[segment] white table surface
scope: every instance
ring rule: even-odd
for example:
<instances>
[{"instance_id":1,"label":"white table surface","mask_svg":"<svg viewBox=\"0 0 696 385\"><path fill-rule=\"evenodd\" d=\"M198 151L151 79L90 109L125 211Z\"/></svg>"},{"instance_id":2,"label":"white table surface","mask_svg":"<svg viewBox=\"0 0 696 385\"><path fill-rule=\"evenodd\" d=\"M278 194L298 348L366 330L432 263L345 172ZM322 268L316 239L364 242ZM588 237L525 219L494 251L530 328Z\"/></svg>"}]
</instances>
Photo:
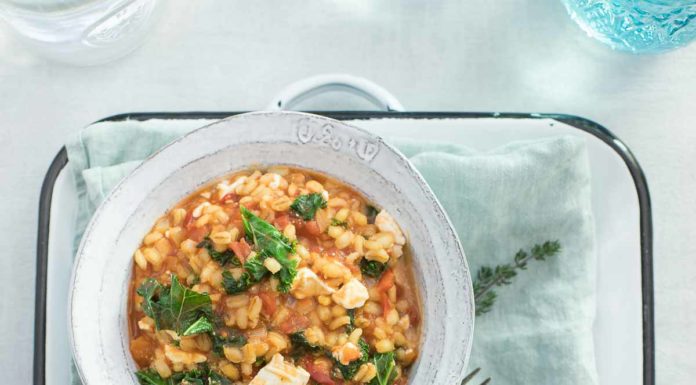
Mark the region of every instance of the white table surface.
<instances>
[{"instance_id":1,"label":"white table surface","mask_svg":"<svg viewBox=\"0 0 696 385\"><path fill-rule=\"evenodd\" d=\"M4 218L0 223L0 274L5 292L0 298L0 374L18 384L30 383L32 377L35 250L39 191L47 166L67 137L92 121L113 114L132 111L223 110L253 110L262 108L281 87L295 80L318 73L345 72L370 78L393 92L409 110L559 112L585 116L608 127L631 147L647 174L652 196L655 231L656 354L658 383L691 384L696 376L696 294L696 215L696 45L660 56L636 56L615 52L585 37L566 15L559 0L406 0L252 1L172 0L146 44L127 58L107 65L87 68L61 66L36 57L5 33L0 31L0 210ZM336 108L336 97L312 104L317 108Z\"/></svg>"}]
</instances>

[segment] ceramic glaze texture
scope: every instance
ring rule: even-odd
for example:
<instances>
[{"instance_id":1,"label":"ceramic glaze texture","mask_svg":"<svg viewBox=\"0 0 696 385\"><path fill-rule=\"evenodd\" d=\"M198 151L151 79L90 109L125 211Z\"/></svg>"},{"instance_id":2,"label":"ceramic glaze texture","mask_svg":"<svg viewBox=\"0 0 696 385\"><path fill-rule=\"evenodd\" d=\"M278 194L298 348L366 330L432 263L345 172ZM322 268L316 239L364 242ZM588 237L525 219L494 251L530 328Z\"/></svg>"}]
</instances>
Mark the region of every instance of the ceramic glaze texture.
<instances>
[{"instance_id":1,"label":"ceramic glaze texture","mask_svg":"<svg viewBox=\"0 0 696 385\"><path fill-rule=\"evenodd\" d=\"M147 160L117 186L95 214L82 240L73 272L69 316L73 352L79 372L85 384L136 384L135 367L128 348L127 311L127 287L131 272L132 254L154 221L178 201L209 181L226 174L256 165L283 164L316 171L344 182L393 215L408 237L416 279L422 299L424 320L420 356L411 371L410 384L454 384L463 376L471 347L474 317L471 280L467 264L456 234L442 208L420 175L400 153L377 137L357 128L330 119L302 113L276 112L238 115L196 130L169 145Z\"/></svg>"}]
</instances>

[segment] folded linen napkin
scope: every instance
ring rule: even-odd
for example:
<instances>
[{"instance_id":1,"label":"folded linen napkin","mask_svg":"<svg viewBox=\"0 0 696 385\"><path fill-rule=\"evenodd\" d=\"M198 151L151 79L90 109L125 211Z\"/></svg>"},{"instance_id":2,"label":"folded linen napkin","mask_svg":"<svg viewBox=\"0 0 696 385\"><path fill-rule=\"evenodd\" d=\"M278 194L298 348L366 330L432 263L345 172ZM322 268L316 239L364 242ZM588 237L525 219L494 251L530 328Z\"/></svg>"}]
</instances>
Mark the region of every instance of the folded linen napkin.
<instances>
[{"instance_id":1,"label":"folded linen napkin","mask_svg":"<svg viewBox=\"0 0 696 385\"><path fill-rule=\"evenodd\" d=\"M529 268L517 276L511 285L500 289L498 299L491 312L477 317L470 368L482 367L482 376L491 376L494 384L535 384L572 385L597 383L592 334L595 304L595 260L593 219L591 211L589 166L584 140L568 136L512 143L492 151L482 152L452 144L416 141L405 138L393 138L389 140L407 156L428 182L448 213L458 232L473 274L482 265L494 265L510 262L517 250L548 240L560 240L563 252L545 262L531 262ZM67 144L68 155L79 197L76 245L91 215L113 186L150 154L179 136L210 121L204 120L150 120L99 123L89 126ZM74 374L74 383L79 384L79 379Z\"/></svg>"}]
</instances>

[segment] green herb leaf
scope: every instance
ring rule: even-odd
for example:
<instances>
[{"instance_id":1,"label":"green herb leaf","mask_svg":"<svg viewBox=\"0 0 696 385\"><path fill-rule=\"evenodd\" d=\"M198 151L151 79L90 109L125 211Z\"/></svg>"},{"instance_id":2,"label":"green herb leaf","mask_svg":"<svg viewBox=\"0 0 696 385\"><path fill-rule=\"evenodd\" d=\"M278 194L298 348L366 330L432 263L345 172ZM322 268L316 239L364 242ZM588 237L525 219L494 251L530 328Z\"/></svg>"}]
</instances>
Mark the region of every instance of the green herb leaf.
<instances>
[{"instance_id":1,"label":"green herb leaf","mask_svg":"<svg viewBox=\"0 0 696 385\"><path fill-rule=\"evenodd\" d=\"M358 347L360 348L361 354L360 358L356 360L352 361L347 365L344 365L339 361L333 358L334 363L334 367L340 372L342 377L347 380L352 379L362 365L368 361L369 357L369 346L365 340L361 338L358 343Z\"/></svg>"},{"instance_id":2,"label":"green herb leaf","mask_svg":"<svg viewBox=\"0 0 696 385\"><path fill-rule=\"evenodd\" d=\"M290 241L277 229L271 224L258 217L244 207L241 207L242 219L246 235L250 237L257 251L257 258L250 258L244 265L247 272L249 272L250 276L258 282L268 270L263 265L263 260L268 257L272 257L276 259L281 266L281 270L273 275L279 279L280 284L277 289L284 293L288 292L292 286L293 281L297 273L297 262L288 258L295 251L294 243Z\"/></svg>"},{"instance_id":3,"label":"green herb leaf","mask_svg":"<svg viewBox=\"0 0 696 385\"><path fill-rule=\"evenodd\" d=\"M152 278L147 279L137 290L137 294L141 295L144 299L142 306L144 313L153 319L158 330L164 329L173 330L180 336L187 336L211 331L213 330L211 301L209 295L198 293L181 285L176 275L171 275L171 286L164 286Z\"/></svg>"},{"instance_id":4,"label":"green herb leaf","mask_svg":"<svg viewBox=\"0 0 696 385\"><path fill-rule=\"evenodd\" d=\"M212 241L207 235L199 244L198 242L197 248L203 248L207 249L208 253L213 260L217 262L222 266L229 264L235 267L241 267L241 262L237 257L232 250L227 249L221 252L216 250Z\"/></svg>"},{"instance_id":5,"label":"green herb leaf","mask_svg":"<svg viewBox=\"0 0 696 385\"><path fill-rule=\"evenodd\" d=\"M312 194L301 195L296 198L290 207L296 214L306 221L314 219L316 212L319 208L326 208L327 203L321 194L317 193L310 193Z\"/></svg>"},{"instance_id":6,"label":"green herb leaf","mask_svg":"<svg viewBox=\"0 0 696 385\"><path fill-rule=\"evenodd\" d=\"M377 261L373 261L362 258L360 262L360 268L363 275L374 278L380 278L382 274L386 268L386 264Z\"/></svg>"},{"instance_id":7,"label":"green herb leaf","mask_svg":"<svg viewBox=\"0 0 696 385\"><path fill-rule=\"evenodd\" d=\"M547 241L542 244L538 244L533 246L530 254L521 249L514 255L512 263L499 265L494 268L487 266L482 266L477 273L476 279L473 284L476 307L476 315L478 316L489 312L494 304L498 294L492 289L495 287L512 284L512 280L517 274L517 270L526 270L529 260L543 261L552 256L558 254L561 250L561 244L557 241Z\"/></svg>"},{"instance_id":8,"label":"green herb leaf","mask_svg":"<svg viewBox=\"0 0 696 385\"><path fill-rule=\"evenodd\" d=\"M395 379L397 374L395 370L395 365L394 354L392 351L387 353L377 353L373 358L373 362L377 370L377 374L369 384L370 385L391 385Z\"/></svg>"}]
</instances>

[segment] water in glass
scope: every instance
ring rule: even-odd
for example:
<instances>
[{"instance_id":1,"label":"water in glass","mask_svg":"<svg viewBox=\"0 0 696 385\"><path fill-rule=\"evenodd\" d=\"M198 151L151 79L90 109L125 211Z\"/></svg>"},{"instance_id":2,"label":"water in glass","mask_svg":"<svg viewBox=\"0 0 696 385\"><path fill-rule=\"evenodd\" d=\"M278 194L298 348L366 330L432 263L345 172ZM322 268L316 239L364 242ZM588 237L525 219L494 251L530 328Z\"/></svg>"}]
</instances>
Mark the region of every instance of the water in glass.
<instances>
[{"instance_id":1,"label":"water in glass","mask_svg":"<svg viewBox=\"0 0 696 385\"><path fill-rule=\"evenodd\" d=\"M696 37L696 0L563 0L572 18L591 36L611 46L616 49L629 51L637 53L665 51L686 45Z\"/></svg>"},{"instance_id":2,"label":"water in glass","mask_svg":"<svg viewBox=\"0 0 696 385\"><path fill-rule=\"evenodd\" d=\"M52 59L72 64L83 65L99 64L113 60L129 53L141 42L155 16L158 0L0 0L0 16L17 34L22 39L39 53Z\"/></svg>"}]
</instances>

